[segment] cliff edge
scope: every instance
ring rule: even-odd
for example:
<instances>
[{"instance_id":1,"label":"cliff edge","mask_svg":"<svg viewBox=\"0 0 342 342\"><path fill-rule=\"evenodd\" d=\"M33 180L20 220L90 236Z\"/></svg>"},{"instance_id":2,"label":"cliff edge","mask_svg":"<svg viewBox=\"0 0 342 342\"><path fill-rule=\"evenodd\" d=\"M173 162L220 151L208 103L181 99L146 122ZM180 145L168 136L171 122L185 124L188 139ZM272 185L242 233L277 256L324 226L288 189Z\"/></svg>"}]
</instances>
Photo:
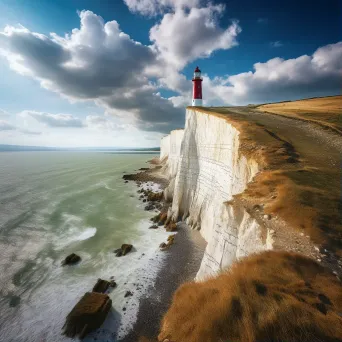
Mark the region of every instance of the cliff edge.
<instances>
[{"instance_id":1,"label":"cliff edge","mask_svg":"<svg viewBox=\"0 0 342 342\"><path fill-rule=\"evenodd\" d=\"M161 158L164 163L164 171L171 181L165 192L165 197L172 202L168 216L175 220L184 220L194 229L199 229L208 244L197 279L203 279L214 274L230 265L235 260L253 253L270 249L299 252L316 260L341 275L342 231L340 203L341 189L341 162L342 140L338 119L342 110L342 96L322 98L315 99L260 106L234 107L187 107L185 129L174 131L161 141ZM298 115L293 114L297 102L301 109ZM313 112L311 121L310 110L311 106Z\"/></svg>"}]
</instances>

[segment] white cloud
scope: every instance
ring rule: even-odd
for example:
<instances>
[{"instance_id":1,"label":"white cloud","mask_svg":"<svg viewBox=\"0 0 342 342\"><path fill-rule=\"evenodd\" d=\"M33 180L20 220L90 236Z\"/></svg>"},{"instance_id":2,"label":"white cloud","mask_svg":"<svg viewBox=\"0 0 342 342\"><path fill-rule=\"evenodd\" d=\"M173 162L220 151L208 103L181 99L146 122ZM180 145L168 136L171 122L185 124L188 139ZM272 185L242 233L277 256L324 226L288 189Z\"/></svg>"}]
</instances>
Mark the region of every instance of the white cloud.
<instances>
[{"instance_id":1,"label":"white cloud","mask_svg":"<svg viewBox=\"0 0 342 342\"><path fill-rule=\"evenodd\" d=\"M99 130L100 131L105 131L107 130L112 131L117 130L121 130L125 127L115 122L113 118L108 116L94 115L88 115L86 118L86 126L91 129Z\"/></svg>"},{"instance_id":2,"label":"white cloud","mask_svg":"<svg viewBox=\"0 0 342 342\"><path fill-rule=\"evenodd\" d=\"M180 70L189 62L199 58L209 57L215 50L224 49L229 49L237 45L237 35L242 31L236 20L227 28L220 27L218 18L221 16L225 9L223 5L208 5L208 7L198 8L192 8L187 11L179 9L172 13L165 14L160 22L151 28L150 33L150 40L154 42L154 46L157 51L160 58L167 62L166 64Z\"/></svg>"},{"instance_id":3,"label":"white cloud","mask_svg":"<svg viewBox=\"0 0 342 342\"><path fill-rule=\"evenodd\" d=\"M10 117L10 113L2 109L0 109L0 118L6 118Z\"/></svg>"},{"instance_id":4,"label":"white cloud","mask_svg":"<svg viewBox=\"0 0 342 342\"><path fill-rule=\"evenodd\" d=\"M10 114L6 111L0 109L0 131L16 131L24 134L33 135L38 135L42 133L37 131L32 131L24 128L22 129L5 120L2 120L1 117L6 118L10 118Z\"/></svg>"},{"instance_id":5,"label":"white cloud","mask_svg":"<svg viewBox=\"0 0 342 342\"><path fill-rule=\"evenodd\" d=\"M16 128L16 127L12 125L8 122L4 120L0 120L0 131L4 131L15 130Z\"/></svg>"},{"instance_id":6,"label":"white cloud","mask_svg":"<svg viewBox=\"0 0 342 342\"><path fill-rule=\"evenodd\" d=\"M237 22L233 22L229 27L222 27L219 22L220 17L225 9L222 5L206 4L196 0L140 0L125 0L131 10L145 15L153 15L166 12L150 31L151 45L147 46L135 41L122 31L116 21L105 22L102 18L89 11L80 12L80 27L63 36L52 34L48 36L33 32L23 27L7 27L0 35L1 52L7 59L12 69L37 80L45 88L56 92L73 101L91 101L115 118L90 114L84 119L68 114L51 114L46 112L26 111L31 121L43 123L46 127L57 127L85 133L110 132L134 126L141 130L166 133L172 129L182 127L184 122L184 106L190 103L192 82L182 74L183 68L191 61L211 56L214 51L230 49L238 44L237 37L241 29ZM274 58L264 63L255 63L253 71L211 79L204 74L203 91L205 103L211 105L259 103L339 92L342 66L342 42L321 47L311 56L306 55L293 59ZM161 97L161 87L177 92L173 97L166 98ZM25 130L39 133L36 126L25 126ZM49 129L57 135L67 130ZM17 131L24 131L19 124Z\"/></svg>"},{"instance_id":7,"label":"white cloud","mask_svg":"<svg viewBox=\"0 0 342 342\"><path fill-rule=\"evenodd\" d=\"M43 133L38 131L33 131L25 129L20 129L19 131L24 134L31 135L40 135Z\"/></svg>"},{"instance_id":8,"label":"white cloud","mask_svg":"<svg viewBox=\"0 0 342 342\"><path fill-rule=\"evenodd\" d=\"M175 96L170 97L169 100L172 101L173 105L176 107L181 108L185 108L185 107L190 105L191 101L191 96L190 91L187 95L183 95Z\"/></svg>"},{"instance_id":9,"label":"white cloud","mask_svg":"<svg viewBox=\"0 0 342 342\"><path fill-rule=\"evenodd\" d=\"M81 27L62 37L53 33L49 36L33 32L23 27L7 27L0 34L1 51L8 60L12 69L39 81L42 87L58 93L73 101L93 100L111 114L118 116L130 124L135 124L140 130L167 132L184 124L184 113L182 109L174 105L175 100L163 98L159 92L159 88L176 89L184 94L191 86L191 82L178 72L190 61L198 58L207 57L216 49L227 49L237 44L236 37L241 30L236 22L225 28L220 28L219 19L225 9L223 5L210 5L198 9L191 6L201 6L198 0L183 1L158 0L150 2L144 1L132 1L128 4L132 10L152 2L153 12L169 9L176 12L165 14L160 22L151 28L150 35L153 45L147 46L135 41L122 31L116 21L105 22L102 18L89 11L79 12ZM59 118L39 114L34 117L48 125L69 125L80 126L80 122L67 117ZM165 40L169 34L172 39L168 44ZM152 77L157 77L157 81L151 82Z\"/></svg>"},{"instance_id":10,"label":"white cloud","mask_svg":"<svg viewBox=\"0 0 342 342\"><path fill-rule=\"evenodd\" d=\"M63 128L70 127L83 127L84 123L80 119L73 116L69 114L54 114L42 112L32 111L26 110L21 113L22 116L29 116L42 123L50 127L65 127Z\"/></svg>"},{"instance_id":11,"label":"white cloud","mask_svg":"<svg viewBox=\"0 0 342 342\"><path fill-rule=\"evenodd\" d=\"M268 23L268 19L266 18L258 18L257 21L257 23L261 24L265 24Z\"/></svg>"},{"instance_id":12,"label":"white cloud","mask_svg":"<svg viewBox=\"0 0 342 342\"><path fill-rule=\"evenodd\" d=\"M170 68L166 70L165 71L160 78L159 77L158 83L160 87L165 88L182 93L186 92L190 90L192 86L191 81L187 79L184 75L179 73L175 70L171 68Z\"/></svg>"},{"instance_id":13,"label":"white cloud","mask_svg":"<svg viewBox=\"0 0 342 342\"><path fill-rule=\"evenodd\" d=\"M270 45L273 47L279 47L283 46L283 43L279 41L273 41L275 42L271 42Z\"/></svg>"},{"instance_id":14,"label":"white cloud","mask_svg":"<svg viewBox=\"0 0 342 342\"><path fill-rule=\"evenodd\" d=\"M48 146L73 147L81 146L86 147L92 146L96 147L107 146L118 147L157 146L160 139L160 134L156 133L149 133L150 140L145 138L144 133L129 125L122 125L119 120L107 114L103 115L93 114L86 116L82 119L82 127L66 127L59 123L50 125L35 119L36 114L44 114L38 117L47 117L50 119L52 114L54 119L60 119L60 115L26 110L11 116L15 124L8 122L4 125L0 119L0 132L2 144L21 145ZM1 131L2 127L7 130ZM75 119L77 117L71 116Z\"/></svg>"},{"instance_id":15,"label":"white cloud","mask_svg":"<svg viewBox=\"0 0 342 342\"><path fill-rule=\"evenodd\" d=\"M264 63L255 63L253 72L251 71L222 78L218 78L211 80L205 76L204 81L204 96L210 104L218 101L222 104L244 105L242 104L282 101L282 100L300 98L339 93L341 88L342 70L342 42L327 45L320 48L315 51L312 56L304 55L297 58L285 60L281 58L274 58Z\"/></svg>"},{"instance_id":16,"label":"white cloud","mask_svg":"<svg viewBox=\"0 0 342 342\"><path fill-rule=\"evenodd\" d=\"M139 13L143 15L152 16L162 13L166 11L179 9L186 8L191 8L199 5L200 0L124 0L124 1L128 7L132 12Z\"/></svg>"},{"instance_id":17,"label":"white cloud","mask_svg":"<svg viewBox=\"0 0 342 342\"><path fill-rule=\"evenodd\" d=\"M141 129L156 130L160 129L167 130L172 129L174 124L178 127L182 120L181 111L173 106L172 102L155 94L155 87L150 84L146 69L152 65L159 64L155 51L150 46L145 46L133 40L126 34L120 30L119 25L116 21L104 22L102 18L89 11L81 11L80 15L81 27L62 37L54 34L49 37L32 32L22 27L17 28L7 27L0 35L0 43L12 69L16 71L37 79L43 87L58 93L72 100L95 100L98 105L119 116L124 111L129 122L134 121ZM57 124L64 120L55 120L51 117L39 116L41 121L45 119L47 124ZM79 125L74 120L68 123Z\"/></svg>"},{"instance_id":18,"label":"white cloud","mask_svg":"<svg viewBox=\"0 0 342 342\"><path fill-rule=\"evenodd\" d=\"M146 81L142 73L147 63L153 62L154 56L151 49L136 42L120 30L119 25L116 21L104 22L102 18L89 11L81 11L80 15L81 29L72 29L72 33L61 37L53 33L49 37L35 33L23 28L6 27L4 32L0 33L0 41L12 68L21 73L25 70L29 71L29 75L40 81L43 87L61 93L69 98L80 99L93 99L110 94L114 91L133 86L142 86Z\"/></svg>"}]
</instances>

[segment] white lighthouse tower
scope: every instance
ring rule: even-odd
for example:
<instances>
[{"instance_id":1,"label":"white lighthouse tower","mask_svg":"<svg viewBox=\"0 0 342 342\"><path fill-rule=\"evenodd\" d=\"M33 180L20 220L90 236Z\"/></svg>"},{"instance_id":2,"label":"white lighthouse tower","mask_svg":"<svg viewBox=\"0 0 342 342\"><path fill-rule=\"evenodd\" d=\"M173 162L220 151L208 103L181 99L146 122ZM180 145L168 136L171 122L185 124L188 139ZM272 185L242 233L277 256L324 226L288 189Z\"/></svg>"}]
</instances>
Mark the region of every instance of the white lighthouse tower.
<instances>
[{"instance_id":1,"label":"white lighthouse tower","mask_svg":"<svg viewBox=\"0 0 342 342\"><path fill-rule=\"evenodd\" d=\"M202 82L201 71L198 66L197 66L194 72L194 76L192 80L193 84L193 89L192 106L202 106Z\"/></svg>"}]
</instances>

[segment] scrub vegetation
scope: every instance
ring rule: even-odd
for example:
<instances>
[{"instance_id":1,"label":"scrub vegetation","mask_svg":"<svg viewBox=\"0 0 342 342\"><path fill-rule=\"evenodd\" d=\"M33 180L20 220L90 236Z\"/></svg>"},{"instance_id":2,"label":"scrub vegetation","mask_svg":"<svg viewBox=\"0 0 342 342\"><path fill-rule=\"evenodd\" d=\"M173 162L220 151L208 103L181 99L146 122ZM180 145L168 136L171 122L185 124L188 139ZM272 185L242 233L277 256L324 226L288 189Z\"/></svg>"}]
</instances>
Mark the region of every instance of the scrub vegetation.
<instances>
[{"instance_id":1,"label":"scrub vegetation","mask_svg":"<svg viewBox=\"0 0 342 342\"><path fill-rule=\"evenodd\" d=\"M273 104L267 104L259 106L258 110L270 113L292 117L308 121L315 122L323 127L327 127L339 133L342 133L342 95L338 96L334 96L328 97L307 99L295 101L282 102Z\"/></svg>"},{"instance_id":2,"label":"scrub vegetation","mask_svg":"<svg viewBox=\"0 0 342 342\"><path fill-rule=\"evenodd\" d=\"M324 268L313 260L299 254L271 251L248 257L237 263L229 270L216 277L200 283L189 282L181 286L174 295L172 303L162 322L159 341L192 342L204 341L209 342L229 341L242 342L262 341L267 342L281 341L294 342L316 342L320 341L333 342L342 341L342 289L340 281L329 270Z\"/></svg>"}]
</instances>

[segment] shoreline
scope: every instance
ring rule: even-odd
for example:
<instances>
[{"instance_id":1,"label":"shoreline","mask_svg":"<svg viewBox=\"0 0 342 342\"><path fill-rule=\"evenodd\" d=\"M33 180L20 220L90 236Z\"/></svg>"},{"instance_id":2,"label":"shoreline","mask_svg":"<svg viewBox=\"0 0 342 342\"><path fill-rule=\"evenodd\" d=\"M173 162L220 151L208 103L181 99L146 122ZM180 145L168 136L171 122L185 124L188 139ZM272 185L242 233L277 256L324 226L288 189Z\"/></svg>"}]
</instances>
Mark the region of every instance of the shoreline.
<instances>
[{"instance_id":1,"label":"shoreline","mask_svg":"<svg viewBox=\"0 0 342 342\"><path fill-rule=\"evenodd\" d=\"M174 243L166 250L162 252L166 254L163 264L157 272L157 276L153 284L147 289L146 294L140 297L137 317L132 329L119 342L127 342L138 341L143 337L156 340L158 335L162 318L170 306L173 296L178 287L185 282L193 281L200 267L206 246L206 242L201 235L199 231L191 230L183 221L177 224L178 229L176 234ZM168 180L157 173L161 166L154 160L148 162L153 166L147 170L142 168L135 174L124 174L123 180L135 181L138 188L145 188L144 185L151 183L158 184L159 190L164 190L168 184ZM166 212L170 203L161 200L162 207L160 213ZM157 229L165 229L163 225Z\"/></svg>"},{"instance_id":2,"label":"shoreline","mask_svg":"<svg viewBox=\"0 0 342 342\"><path fill-rule=\"evenodd\" d=\"M203 256L206 244L199 231L191 230L186 224L181 223L173 245L166 251L166 259L158 273L153 286L148 289L146 295L140 298L138 312L136 321L133 326L133 329L119 342L127 342L138 341L143 337L155 340L159 333L161 320L171 304L172 298L179 286L186 282L193 281L200 266Z\"/></svg>"}]
</instances>

